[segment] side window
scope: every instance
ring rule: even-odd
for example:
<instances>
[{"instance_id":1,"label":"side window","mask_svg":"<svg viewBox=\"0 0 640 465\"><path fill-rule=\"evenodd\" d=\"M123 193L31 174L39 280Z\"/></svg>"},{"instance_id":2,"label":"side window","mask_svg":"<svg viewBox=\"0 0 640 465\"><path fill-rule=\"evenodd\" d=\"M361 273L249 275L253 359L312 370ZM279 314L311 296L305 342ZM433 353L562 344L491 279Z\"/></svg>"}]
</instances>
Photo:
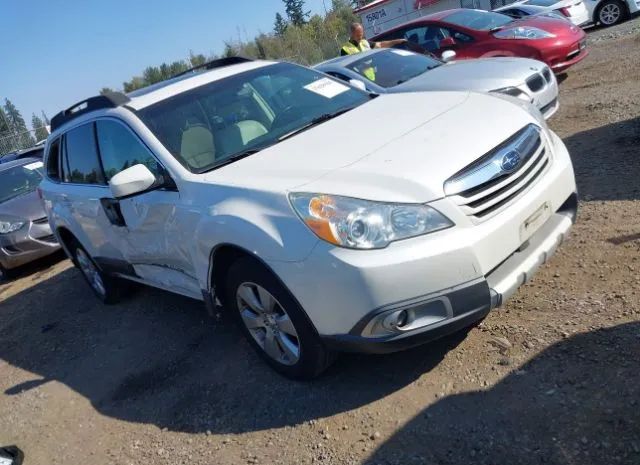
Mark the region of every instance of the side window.
<instances>
[{"instance_id":1,"label":"side window","mask_svg":"<svg viewBox=\"0 0 640 465\"><path fill-rule=\"evenodd\" d=\"M61 181L60 166L60 139L56 139L49 147L46 170L48 178L54 181Z\"/></svg>"},{"instance_id":2,"label":"side window","mask_svg":"<svg viewBox=\"0 0 640 465\"><path fill-rule=\"evenodd\" d=\"M459 31L451 28L441 28L442 32L445 37L452 37L458 43L468 43L473 42L474 39L470 36Z\"/></svg>"},{"instance_id":3,"label":"side window","mask_svg":"<svg viewBox=\"0 0 640 465\"><path fill-rule=\"evenodd\" d=\"M440 41L445 37L441 28L434 26L421 26L405 30L404 37L408 41L412 43L417 44L430 52L437 52L440 48Z\"/></svg>"},{"instance_id":4,"label":"side window","mask_svg":"<svg viewBox=\"0 0 640 465\"><path fill-rule=\"evenodd\" d=\"M81 184L97 184L104 185L105 181L99 161L98 156L93 123L89 123L68 131L65 136L66 160L65 158L66 166L64 177L65 182Z\"/></svg>"},{"instance_id":5,"label":"side window","mask_svg":"<svg viewBox=\"0 0 640 465\"><path fill-rule=\"evenodd\" d=\"M143 164L158 178L162 178L162 170L156 160L149 151L133 133L120 123L112 120L101 120L96 123L97 127L97 135L105 176L107 181L120 172L128 168L137 164Z\"/></svg>"}]
</instances>

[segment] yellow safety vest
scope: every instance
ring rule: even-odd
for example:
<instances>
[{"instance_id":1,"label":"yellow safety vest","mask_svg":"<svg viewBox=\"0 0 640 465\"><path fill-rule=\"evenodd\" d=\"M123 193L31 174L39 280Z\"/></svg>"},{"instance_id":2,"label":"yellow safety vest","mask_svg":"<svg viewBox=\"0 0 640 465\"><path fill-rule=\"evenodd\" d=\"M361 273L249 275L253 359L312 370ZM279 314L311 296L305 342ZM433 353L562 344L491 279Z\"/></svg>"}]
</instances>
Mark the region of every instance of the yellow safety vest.
<instances>
[{"instance_id":1,"label":"yellow safety vest","mask_svg":"<svg viewBox=\"0 0 640 465\"><path fill-rule=\"evenodd\" d=\"M350 40L343 45L342 49L346 54L350 55L360 53L371 49L368 41L363 39L363 40L359 42L358 46L354 45ZM375 82L375 70L372 68L368 68L363 70L363 74L371 81Z\"/></svg>"}]
</instances>

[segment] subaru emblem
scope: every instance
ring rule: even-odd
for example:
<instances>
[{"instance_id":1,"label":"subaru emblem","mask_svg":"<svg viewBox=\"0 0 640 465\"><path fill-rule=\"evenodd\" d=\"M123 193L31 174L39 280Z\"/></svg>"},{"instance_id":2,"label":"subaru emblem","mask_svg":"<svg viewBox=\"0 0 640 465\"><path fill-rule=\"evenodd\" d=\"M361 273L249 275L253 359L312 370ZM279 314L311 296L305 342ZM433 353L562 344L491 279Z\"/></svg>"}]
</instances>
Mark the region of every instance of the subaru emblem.
<instances>
[{"instance_id":1,"label":"subaru emblem","mask_svg":"<svg viewBox=\"0 0 640 465\"><path fill-rule=\"evenodd\" d=\"M509 173L513 171L520 165L521 159L520 153L514 149L504 155L500 163L501 169L505 172Z\"/></svg>"}]
</instances>

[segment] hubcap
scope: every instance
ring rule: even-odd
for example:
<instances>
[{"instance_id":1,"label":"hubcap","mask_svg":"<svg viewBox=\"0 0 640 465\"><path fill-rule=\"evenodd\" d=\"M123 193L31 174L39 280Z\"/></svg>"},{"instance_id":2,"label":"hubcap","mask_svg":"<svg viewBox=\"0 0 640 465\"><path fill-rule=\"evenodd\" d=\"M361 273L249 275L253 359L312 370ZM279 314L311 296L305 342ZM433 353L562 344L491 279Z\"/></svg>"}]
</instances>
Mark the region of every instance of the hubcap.
<instances>
[{"instance_id":1,"label":"hubcap","mask_svg":"<svg viewBox=\"0 0 640 465\"><path fill-rule=\"evenodd\" d=\"M77 249L76 255L80 269L93 289L99 294L103 296L106 294L105 287L99 272L91 260L82 249Z\"/></svg>"},{"instance_id":2,"label":"hubcap","mask_svg":"<svg viewBox=\"0 0 640 465\"><path fill-rule=\"evenodd\" d=\"M243 283L238 288L236 298L239 311L243 322L251 334L253 338L269 357L280 363L287 365L294 365L300 358L300 346L296 330L288 314L275 297L262 287L254 283Z\"/></svg>"},{"instance_id":3,"label":"hubcap","mask_svg":"<svg viewBox=\"0 0 640 465\"><path fill-rule=\"evenodd\" d=\"M602 23L609 25L617 22L621 14L620 7L614 3L605 5L600 12L600 19Z\"/></svg>"}]
</instances>

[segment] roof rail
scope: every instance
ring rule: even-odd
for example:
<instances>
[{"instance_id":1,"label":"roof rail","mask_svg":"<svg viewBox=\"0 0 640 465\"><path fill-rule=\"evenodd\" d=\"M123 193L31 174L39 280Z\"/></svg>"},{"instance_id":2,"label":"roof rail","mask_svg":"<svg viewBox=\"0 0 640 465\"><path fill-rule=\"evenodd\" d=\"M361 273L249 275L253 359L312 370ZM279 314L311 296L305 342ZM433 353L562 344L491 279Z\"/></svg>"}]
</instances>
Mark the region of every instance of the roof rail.
<instances>
[{"instance_id":1,"label":"roof rail","mask_svg":"<svg viewBox=\"0 0 640 465\"><path fill-rule=\"evenodd\" d=\"M92 97L77 103L55 115L51 120L51 131L54 131L64 124L81 115L95 110L107 108L115 108L130 102L130 98L124 94L119 92L107 92L101 95Z\"/></svg>"},{"instance_id":2,"label":"roof rail","mask_svg":"<svg viewBox=\"0 0 640 465\"><path fill-rule=\"evenodd\" d=\"M200 69L209 70L228 66L242 63L254 61L253 59L240 56L232 56L213 60L191 68L183 72L176 74L173 78L179 77L193 72Z\"/></svg>"}]
</instances>

